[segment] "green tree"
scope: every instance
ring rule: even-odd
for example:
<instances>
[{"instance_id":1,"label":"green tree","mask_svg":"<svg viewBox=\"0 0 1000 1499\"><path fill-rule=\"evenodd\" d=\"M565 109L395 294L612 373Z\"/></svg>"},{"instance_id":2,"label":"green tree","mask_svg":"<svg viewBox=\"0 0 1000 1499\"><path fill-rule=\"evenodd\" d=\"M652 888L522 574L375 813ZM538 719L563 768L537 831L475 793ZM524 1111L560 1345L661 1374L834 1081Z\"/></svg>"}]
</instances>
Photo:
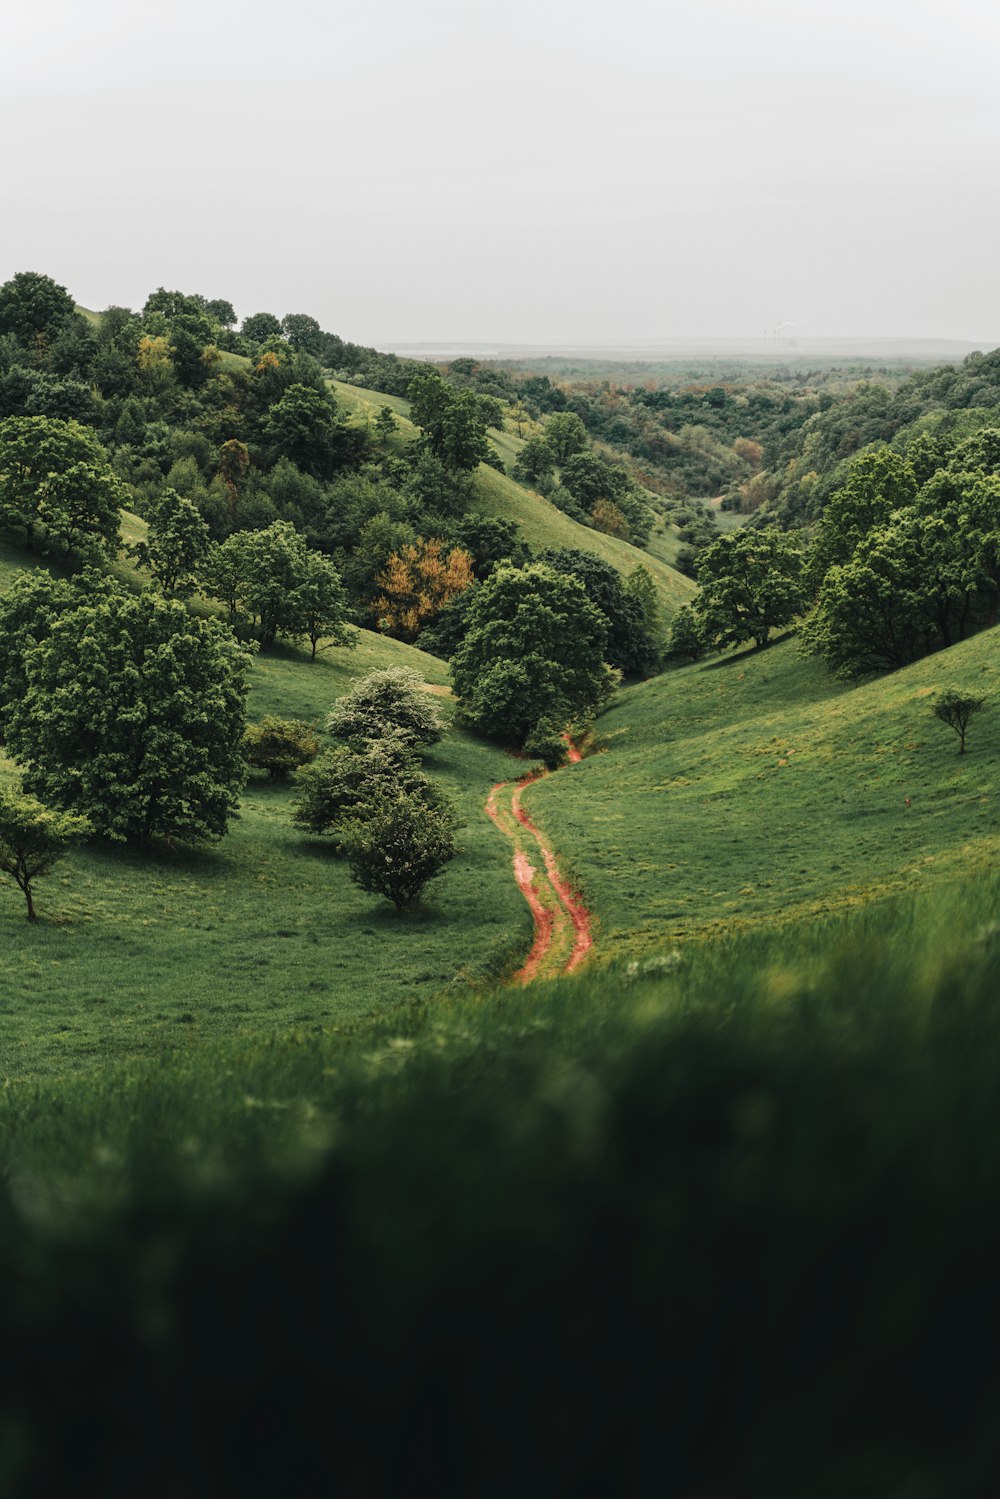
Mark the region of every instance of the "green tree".
<instances>
[{"instance_id":1,"label":"green tree","mask_svg":"<svg viewBox=\"0 0 1000 1499\"><path fill-rule=\"evenodd\" d=\"M22 344L31 345L40 337L50 341L75 313L74 301L66 289L47 276L36 272L20 272L0 286L0 335L11 335Z\"/></svg>"},{"instance_id":2,"label":"green tree","mask_svg":"<svg viewBox=\"0 0 1000 1499\"><path fill-rule=\"evenodd\" d=\"M606 618L589 599L583 584L572 574L562 574L541 563L520 569L501 564L487 581L475 589L468 605L465 636L451 660L452 679L465 721L488 736L521 746L542 721L570 722L595 710L614 683L604 659L607 637Z\"/></svg>"},{"instance_id":3,"label":"green tree","mask_svg":"<svg viewBox=\"0 0 1000 1499\"><path fill-rule=\"evenodd\" d=\"M794 539L774 528L745 528L722 536L701 552L698 562L699 592L693 604L704 638L717 649L752 641L759 647L767 642L773 630L790 624L805 607L806 595L802 580L802 555Z\"/></svg>"},{"instance_id":4,"label":"green tree","mask_svg":"<svg viewBox=\"0 0 1000 1499\"><path fill-rule=\"evenodd\" d=\"M432 454L448 468L470 472L489 457L490 449L477 397L473 391L455 391L444 382L436 371L428 368L418 372L411 381L408 392L411 404L411 420L423 430L424 440Z\"/></svg>"},{"instance_id":5,"label":"green tree","mask_svg":"<svg viewBox=\"0 0 1000 1499\"><path fill-rule=\"evenodd\" d=\"M242 322L240 332L242 337L254 345L261 345L272 339L280 338L282 330L281 321L273 314L264 312L248 316Z\"/></svg>"},{"instance_id":6,"label":"green tree","mask_svg":"<svg viewBox=\"0 0 1000 1499\"><path fill-rule=\"evenodd\" d=\"M704 655L706 647L700 620L691 605L686 604L676 611L672 621L668 651L671 660L678 663L692 662L700 659Z\"/></svg>"},{"instance_id":7,"label":"green tree","mask_svg":"<svg viewBox=\"0 0 1000 1499\"><path fill-rule=\"evenodd\" d=\"M332 736L357 744L363 744L389 735L396 736L413 749L430 746L440 740L443 726L432 697L425 688L416 672L408 668L392 668L370 673L335 704L327 719L327 730Z\"/></svg>"},{"instance_id":8,"label":"green tree","mask_svg":"<svg viewBox=\"0 0 1000 1499\"><path fill-rule=\"evenodd\" d=\"M584 451L590 446L587 431L581 418L575 412L557 412L549 417L545 423L544 430L545 443L551 452L557 464L561 466L573 455Z\"/></svg>"},{"instance_id":9,"label":"green tree","mask_svg":"<svg viewBox=\"0 0 1000 1499\"><path fill-rule=\"evenodd\" d=\"M972 717L982 710L986 702L985 697L963 693L953 689L948 689L939 694L932 706L933 715L955 731L960 741L959 755L965 754L967 730Z\"/></svg>"},{"instance_id":10,"label":"green tree","mask_svg":"<svg viewBox=\"0 0 1000 1499\"><path fill-rule=\"evenodd\" d=\"M10 417L0 423L0 526L23 533L31 546L53 545L64 553L105 555L117 551L121 508L130 498L93 433L76 422L40 416L34 417Z\"/></svg>"},{"instance_id":11,"label":"green tree","mask_svg":"<svg viewBox=\"0 0 1000 1499\"><path fill-rule=\"evenodd\" d=\"M336 468L341 433L335 402L323 392L302 384L292 384L269 409L264 427L264 435L276 458L285 456L305 472L320 478L328 478Z\"/></svg>"},{"instance_id":12,"label":"green tree","mask_svg":"<svg viewBox=\"0 0 1000 1499\"><path fill-rule=\"evenodd\" d=\"M51 809L32 797L16 794L8 788L0 788L0 871L10 875L25 897L28 922L35 922L34 881L49 874L72 845L81 841L92 832L91 823L84 817Z\"/></svg>"},{"instance_id":13,"label":"green tree","mask_svg":"<svg viewBox=\"0 0 1000 1499\"><path fill-rule=\"evenodd\" d=\"M18 571L0 598L0 738L4 734L11 709L22 700L27 689L26 663L31 649L47 638L54 620L64 611L80 599L91 582L98 586L92 574L71 580L57 579L46 570Z\"/></svg>"},{"instance_id":14,"label":"green tree","mask_svg":"<svg viewBox=\"0 0 1000 1499\"><path fill-rule=\"evenodd\" d=\"M109 588L76 602L53 619L45 639L30 649L25 661L26 691L8 712L7 743L10 754L23 768L26 789L52 805L88 816L100 833L115 839L178 838L193 842L223 835L236 808L246 768L241 749L250 658L218 621L193 618L181 603Z\"/></svg>"},{"instance_id":15,"label":"green tree","mask_svg":"<svg viewBox=\"0 0 1000 1499\"><path fill-rule=\"evenodd\" d=\"M913 471L907 459L885 447L874 452L861 455L851 466L846 484L832 495L825 509L808 560L808 581L815 592L830 567L848 562L861 541L875 528L888 522L893 512L912 503L918 489Z\"/></svg>"},{"instance_id":16,"label":"green tree","mask_svg":"<svg viewBox=\"0 0 1000 1499\"><path fill-rule=\"evenodd\" d=\"M193 593L211 544L209 529L196 506L172 489L164 489L148 511L148 537L131 548L140 566L146 567L164 592L186 597Z\"/></svg>"},{"instance_id":17,"label":"green tree","mask_svg":"<svg viewBox=\"0 0 1000 1499\"><path fill-rule=\"evenodd\" d=\"M382 441L389 440L399 429L395 415L389 406L383 405L380 409L374 421L374 429Z\"/></svg>"},{"instance_id":18,"label":"green tree","mask_svg":"<svg viewBox=\"0 0 1000 1499\"><path fill-rule=\"evenodd\" d=\"M232 618L264 645L271 645L279 635L290 638L305 635L311 640L313 660L320 640L327 635L332 645L348 645L354 642L345 627L347 609L346 596L333 563L310 549L290 521L277 521L262 530L236 532L210 549L200 575L207 591L227 604Z\"/></svg>"},{"instance_id":19,"label":"green tree","mask_svg":"<svg viewBox=\"0 0 1000 1499\"><path fill-rule=\"evenodd\" d=\"M1000 478L940 471L921 490L913 504L894 513L890 523L874 528L859 544L849 562L829 570L820 589L815 610L802 632L805 646L822 657L837 675L850 679L896 669L942 647L956 643L994 620L1000 604Z\"/></svg>"},{"instance_id":20,"label":"green tree","mask_svg":"<svg viewBox=\"0 0 1000 1499\"><path fill-rule=\"evenodd\" d=\"M253 767L266 770L271 783L287 782L291 773L315 759L320 749L320 741L311 725L301 720L289 720L270 715L247 727L243 742L244 753L248 763Z\"/></svg>"},{"instance_id":21,"label":"green tree","mask_svg":"<svg viewBox=\"0 0 1000 1499\"><path fill-rule=\"evenodd\" d=\"M329 836L336 842L348 823L363 820L377 803L399 794L422 797L431 807L438 804L438 794L429 778L420 768L412 745L391 730L379 738L362 743L359 747L343 744L327 751L297 773L296 780L299 796L294 807L293 820L297 826L314 835Z\"/></svg>"},{"instance_id":22,"label":"green tree","mask_svg":"<svg viewBox=\"0 0 1000 1499\"><path fill-rule=\"evenodd\" d=\"M315 661L321 641L325 641L324 649L357 646L358 634L347 627L348 603L345 588L335 565L327 558L316 552L307 552L300 581L294 590L291 602L299 630L310 642L311 660Z\"/></svg>"},{"instance_id":23,"label":"green tree","mask_svg":"<svg viewBox=\"0 0 1000 1499\"><path fill-rule=\"evenodd\" d=\"M428 883L439 876L458 851L451 808L443 801L433 808L421 797L402 793L379 801L359 820L349 824L341 837L352 879L367 892L384 896L401 912L417 904Z\"/></svg>"},{"instance_id":24,"label":"green tree","mask_svg":"<svg viewBox=\"0 0 1000 1499\"><path fill-rule=\"evenodd\" d=\"M535 485L545 482L551 477L555 464L553 452L543 437L532 437L526 441L516 457L513 471L514 477L520 481Z\"/></svg>"},{"instance_id":25,"label":"green tree","mask_svg":"<svg viewBox=\"0 0 1000 1499\"><path fill-rule=\"evenodd\" d=\"M609 664L630 676L640 676L654 670L658 655L655 634L647 617L644 603L627 588L619 572L610 564L590 553L570 548L543 550L538 560L558 572L574 576L582 583L591 602L601 611L607 625L607 638L604 655ZM655 588L646 572L650 589ZM655 605L655 589L652 596Z\"/></svg>"},{"instance_id":26,"label":"green tree","mask_svg":"<svg viewBox=\"0 0 1000 1499\"><path fill-rule=\"evenodd\" d=\"M317 356L321 348L322 334L320 326L316 319L306 314L286 314L281 323L281 331L295 352Z\"/></svg>"}]
</instances>

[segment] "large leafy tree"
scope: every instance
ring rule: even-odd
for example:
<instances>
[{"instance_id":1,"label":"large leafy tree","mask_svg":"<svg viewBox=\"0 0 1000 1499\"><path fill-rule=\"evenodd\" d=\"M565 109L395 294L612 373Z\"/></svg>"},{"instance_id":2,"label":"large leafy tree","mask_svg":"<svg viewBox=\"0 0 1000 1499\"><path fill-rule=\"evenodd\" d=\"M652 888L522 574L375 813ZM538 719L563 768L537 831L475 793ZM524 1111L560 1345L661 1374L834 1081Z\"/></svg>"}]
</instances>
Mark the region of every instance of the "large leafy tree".
<instances>
[{"instance_id":1,"label":"large leafy tree","mask_svg":"<svg viewBox=\"0 0 1000 1499\"><path fill-rule=\"evenodd\" d=\"M73 421L38 416L8 418L0 423L0 526L23 533L29 544L51 546L65 553L106 554L117 551L121 507L128 501L127 491L110 466L103 448L90 430Z\"/></svg>"},{"instance_id":2,"label":"large leafy tree","mask_svg":"<svg viewBox=\"0 0 1000 1499\"><path fill-rule=\"evenodd\" d=\"M559 573L542 563L519 569L502 565L470 597L464 638L452 659L452 681L466 721L483 733L507 743L523 745L540 723L553 720L565 723L593 711L607 693L611 680L605 658L607 627L604 615L589 599L584 585L574 575Z\"/></svg>"},{"instance_id":3,"label":"large leafy tree","mask_svg":"<svg viewBox=\"0 0 1000 1499\"><path fill-rule=\"evenodd\" d=\"M448 386L436 371L429 368L418 372L411 381L408 392L411 404L411 418L422 429L425 442L431 452L448 468L471 471L488 458L490 451L485 425L475 393L469 390L457 391Z\"/></svg>"},{"instance_id":4,"label":"large leafy tree","mask_svg":"<svg viewBox=\"0 0 1000 1499\"><path fill-rule=\"evenodd\" d=\"M765 644L774 630L790 624L805 607L806 594L802 579L802 554L794 538L773 528L753 528L733 532L719 538L700 554L698 565L699 592L693 605L706 641L720 649L753 641L758 647Z\"/></svg>"},{"instance_id":5,"label":"large leafy tree","mask_svg":"<svg viewBox=\"0 0 1000 1499\"><path fill-rule=\"evenodd\" d=\"M140 565L148 568L155 581L168 593L186 597L193 592L210 546L209 528L194 503L167 487L149 510L147 539L136 544L133 550Z\"/></svg>"},{"instance_id":6,"label":"large leafy tree","mask_svg":"<svg viewBox=\"0 0 1000 1499\"><path fill-rule=\"evenodd\" d=\"M50 340L75 313L74 301L66 289L47 276L36 272L20 272L0 286L0 335L9 334L23 344L30 344L40 336Z\"/></svg>"},{"instance_id":7,"label":"large leafy tree","mask_svg":"<svg viewBox=\"0 0 1000 1499\"><path fill-rule=\"evenodd\" d=\"M916 495L917 485L913 470L908 460L884 446L874 452L861 455L851 466L846 484L832 495L824 511L808 560L808 581L817 588L830 567L848 562L861 541L875 528L886 523L894 512L910 504Z\"/></svg>"},{"instance_id":8,"label":"large leafy tree","mask_svg":"<svg viewBox=\"0 0 1000 1499\"><path fill-rule=\"evenodd\" d=\"M311 550L290 521L278 521L261 530L236 532L210 549L201 574L206 590L227 604L232 620L241 624L266 646L279 637L309 636L315 656L319 640L328 635L334 644L349 644L346 628L347 598L333 563Z\"/></svg>"},{"instance_id":9,"label":"large leafy tree","mask_svg":"<svg viewBox=\"0 0 1000 1499\"><path fill-rule=\"evenodd\" d=\"M320 478L329 477L334 471L347 442L345 426L339 421L334 401L324 392L303 384L292 384L269 409L264 428L265 438L276 458L284 457L289 459L305 472Z\"/></svg>"},{"instance_id":10,"label":"large leafy tree","mask_svg":"<svg viewBox=\"0 0 1000 1499\"><path fill-rule=\"evenodd\" d=\"M561 465L574 454L582 452L590 445L586 429L582 420L575 412L557 412L547 419L544 429L544 440L557 464Z\"/></svg>"},{"instance_id":11,"label":"large leafy tree","mask_svg":"<svg viewBox=\"0 0 1000 1499\"><path fill-rule=\"evenodd\" d=\"M262 344L271 339L275 339L281 337L282 327L281 322L273 313L263 312L250 315L243 320L240 331L242 336L253 344Z\"/></svg>"},{"instance_id":12,"label":"large leafy tree","mask_svg":"<svg viewBox=\"0 0 1000 1499\"><path fill-rule=\"evenodd\" d=\"M7 750L22 767L26 789L48 804L88 817L97 831L112 839L148 841L156 836L195 842L223 835L236 808L246 769L242 750L249 657L220 622L193 618L181 603L105 587L89 598L79 598L50 621L44 638L28 650L24 663L26 691L7 711Z\"/></svg>"},{"instance_id":13,"label":"large leafy tree","mask_svg":"<svg viewBox=\"0 0 1000 1499\"><path fill-rule=\"evenodd\" d=\"M605 653L607 661L627 675L640 675L654 670L658 657L658 638L645 603L634 593L628 591L618 570L592 554L568 547L543 551L538 559L558 572L574 576L582 582L592 603L602 612L607 624L607 643Z\"/></svg>"}]
</instances>

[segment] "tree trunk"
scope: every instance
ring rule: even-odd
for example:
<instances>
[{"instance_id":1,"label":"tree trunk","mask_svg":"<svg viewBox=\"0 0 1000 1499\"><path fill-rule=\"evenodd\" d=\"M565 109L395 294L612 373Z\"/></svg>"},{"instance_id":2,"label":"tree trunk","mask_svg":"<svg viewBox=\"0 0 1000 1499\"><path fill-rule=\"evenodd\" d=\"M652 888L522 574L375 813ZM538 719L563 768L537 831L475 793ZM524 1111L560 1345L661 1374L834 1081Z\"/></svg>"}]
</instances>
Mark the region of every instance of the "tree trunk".
<instances>
[{"instance_id":1,"label":"tree trunk","mask_svg":"<svg viewBox=\"0 0 1000 1499\"><path fill-rule=\"evenodd\" d=\"M37 918L34 906L32 892L30 883L26 883L22 888L25 895L27 906L27 918L29 922L35 922Z\"/></svg>"}]
</instances>

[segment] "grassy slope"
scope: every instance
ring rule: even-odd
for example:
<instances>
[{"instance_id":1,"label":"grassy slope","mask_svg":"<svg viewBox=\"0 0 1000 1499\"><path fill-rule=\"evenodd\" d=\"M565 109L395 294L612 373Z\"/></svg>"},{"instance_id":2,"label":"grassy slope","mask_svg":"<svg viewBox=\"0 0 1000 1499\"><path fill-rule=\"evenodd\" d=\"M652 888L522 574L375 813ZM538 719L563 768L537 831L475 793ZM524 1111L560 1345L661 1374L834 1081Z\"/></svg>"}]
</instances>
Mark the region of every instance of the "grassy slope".
<instances>
[{"instance_id":1,"label":"grassy slope","mask_svg":"<svg viewBox=\"0 0 1000 1499\"><path fill-rule=\"evenodd\" d=\"M674 939L829 912L995 861L1000 846L999 753L993 709L971 725L968 755L958 758L956 737L929 715L930 698L943 686L960 685L999 699L998 631L991 631L884 679L852 689L836 684L817 662L802 658L794 639L723 661L683 669L625 691L596 726L606 751L529 789L524 802L555 842L599 917L598 954L603 958L651 949Z\"/></svg>"},{"instance_id":2,"label":"grassy slope","mask_svg":"<svg viewBox=\"0 0 1000 1499\"><path fill-rule=\"evenodd\" d=\"M522 956L531 939L528 911L510 876L508 848L481 812L488 785L509 775L511 762L501 752L453 731L428 757L428 770L459 799L464 819L461 855L431 889L425 909L405 919L351 884L345 864L290 826L291 791L254 780L247 789L241 817L221 844L199 853L152 853L97 846L72 854L38 890L42 920L34 930L23 919L20 895L12 885L0 885L0 931L3 943L0 1048L0 1077L57 1072L200 1041L343 1023L390 1005L436 993L458 977L481 977ZM357 650L323 653L315 664L296 651L268 652L254 666L250 710L320 720L333 699L370 669L407 664L443 691L447 668L438 659L363 631ZM32 559L7 545L0 550L0 582ZM12 778L15 767L0 759L0 772Z\"/></svg>"},{"instance_id":3,"label":"grassy slope","mask_svg":"<svg viewBox=\"0 0 1000 1499\"><path fill-rule=\"evenodd\" d=\"M644 565L652 575L664 610L671 614L694 593L694 585L660 558L574 521L547 500L487 466L481 465L476 476L476 497L480 511L517 522L532 548L569 547L593 553L628 575L637 565ZM374 417L382 405L388 405L398 416L402 436L411 441L418 432L407 419L408 403L336 381L330 383L342 408L357 418ZM511 462L518 439L506 434L494 435L505 462Z\"/></svg>"}]
</instances>

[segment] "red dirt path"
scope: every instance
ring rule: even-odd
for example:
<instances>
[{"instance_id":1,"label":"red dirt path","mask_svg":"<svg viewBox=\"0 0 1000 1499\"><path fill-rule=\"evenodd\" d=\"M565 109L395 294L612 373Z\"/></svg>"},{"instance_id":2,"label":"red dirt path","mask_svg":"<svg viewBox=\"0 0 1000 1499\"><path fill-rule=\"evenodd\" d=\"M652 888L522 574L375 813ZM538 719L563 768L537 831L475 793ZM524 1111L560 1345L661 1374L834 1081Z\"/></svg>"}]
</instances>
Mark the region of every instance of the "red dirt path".
<instances>
[{"instance_id":1,"label":"red dirt path","mask_svg":"<svg viewBox=\"0 0 1000 1499\"><path fill-rule=\"evenodd\" d=\"M513 864L515 879L531 910L535 929L533 946L513 981L522 984L532 981L546 963L558 938L564 935L568 941L567 917L573 929L573 945L568 957L555 971L569 973L579 964L593 945L590 913L568 881L560 872L553 847L521 805L521 796L525 788L545 775L546 771L536 771L519 779L512 788L508 810L516 824L525 830L540 851L545 869L544 877L534 868L520 842L517 827L507 825L507 807L500 811L497 797L513 783L507 782L496 783L487 798L486 811L497 827L515 843ZM568 761L577 763L583 758L576 745L565 735Z\"/></svg>"}]
</instances>

